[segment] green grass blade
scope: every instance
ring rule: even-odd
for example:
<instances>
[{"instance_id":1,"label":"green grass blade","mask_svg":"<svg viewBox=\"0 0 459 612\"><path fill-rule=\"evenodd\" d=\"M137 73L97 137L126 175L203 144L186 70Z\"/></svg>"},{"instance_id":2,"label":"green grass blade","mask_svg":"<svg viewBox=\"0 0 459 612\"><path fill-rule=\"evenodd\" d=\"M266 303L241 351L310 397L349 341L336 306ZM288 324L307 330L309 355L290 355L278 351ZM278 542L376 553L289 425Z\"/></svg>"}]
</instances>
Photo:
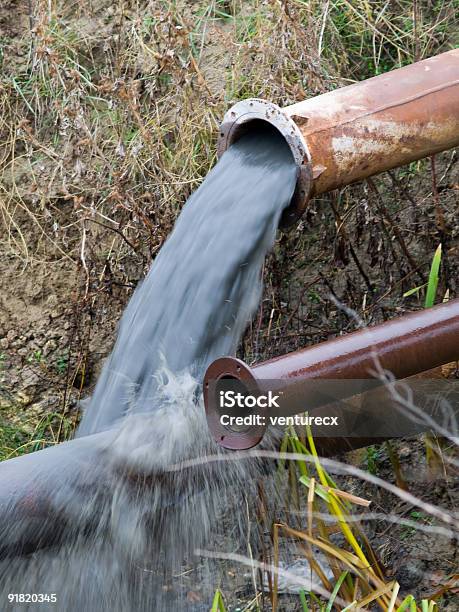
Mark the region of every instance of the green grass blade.
<instances>
[{"instance_id":1,"label":"green grass blade","mask_svg":"<svg viewBox=\"0 0 459 612\"><path fill-rule=\"evenodd\" d=\"M34 110L24 95L18 83L17 82L13 76L12 80L13 86L16 91L20 96L26 105L33 116L35 116L35 112Z\"/></svg>"},{"instance_id":2,"label":"green grass blade","mask_svg":"<svg viewBox=\"0 0 459 612\"><path fill-rule=\"evenodd\" d=\"M398 607L396 612L403 612L409 608L409 606L411 610L411 605L413 602L416 607L415 601L412 595L407 595L407 596L402 602L400 606Z\"/></svg>"},{"instance_id":3,"label":"green grass blade","mask_svg":"<svg viewBox=\"0 0 459 612\"><path fill-rule=\"evenodd\" d=\"M440 244L437 248L432 261L431 268L428 281L427 288L425 303L425 308L429 308L434 305L436 296L439 278L439 271L441 262L442 254L442 245Z\"/></svg>"},{"instance_id":4,"label":"green grass blade","mask_svg":"<svg viewBox=\"0 0 459 612\"><path fill-rule=\"evenodd\" d=\"M332 607L343 582L346 577L348 573L348 571L344 571L340 576L337 581L332 592L329 600L326 607L325 612L330 612L332 611Z\"/></svg>"},{"instance_id":5,"label":"green grass blade","mask_svg":"<svg viewBox=\"0 0 459 612\"><path fill-rule=\"evenodd\" d=\"M221 592L219 589L217 589L214 597L211 609L211 612L226 612L226 610Z\"/></svg>"},{"instance_id":6,"label":"green grass blade","mask_svg":"<svg viewBox=\"0 0 459 612\"><path fill-rule=\"evenodd\" d=\"M302 607L303 612L310 612L310 610L307 604L306 596L304 590L300 590L299 593L300 600Z\"/></svg>"},{"instance_id":7,"label":"green grass blade","mask_svg":"<svg viewBox=\"0 0 459 612\"><path fill-rule=\"evenodd\" d=\"M321 602L315 594L311 591L309 594L310 597L313 602L318 606L319 610L323 612L325 608L322 604Z\"/></svg>"},{"instance_id":8,"label":"green grass blade","mask_svg":"<svg viewBox=\"0 0 459 612\"><path fill-rule=\"evenodd\" d=\"M405 298L410 296L416 293L416 294L420 292L419 291L427 286L427 283L424 284L419 286L411 289L402 294L404 298Z\"/></svg>"}]
</instances>

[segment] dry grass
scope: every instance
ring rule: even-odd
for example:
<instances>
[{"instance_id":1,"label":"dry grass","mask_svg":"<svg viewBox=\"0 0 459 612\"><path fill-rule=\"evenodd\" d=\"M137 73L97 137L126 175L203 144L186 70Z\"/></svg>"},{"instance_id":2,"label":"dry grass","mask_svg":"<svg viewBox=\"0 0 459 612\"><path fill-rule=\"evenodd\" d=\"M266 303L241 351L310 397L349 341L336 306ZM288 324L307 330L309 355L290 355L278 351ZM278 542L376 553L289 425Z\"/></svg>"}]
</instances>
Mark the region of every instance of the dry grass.
<instances>
[{"instance_id":1,"label":"dry grass","mask_svg":"<svg viewBox=\"0 0 459 612\"><path fill-rule=\"evenodd\" d=\"M459 527L458 513L427 502L414 494L348 463L319 457L310 431L292 432L286 436L279 452L257 451L240 452L224 457L207 458L206 460L237 461L249 456L267 459L277 458L279 462L278 475L280 488L288 472L291 476L284 500L288 519L273 525L271 536L272 548L264 551L266 556L260 561L238 554L199 550L201 556L217 559L224 559L250 567L259 574L258 589L269 587L269 608L276 612L282 610L287 601L278 592L280 578L297 586L303 582L305 588L299 592L299 610L314 612L381 610L385 612L435 612L447 605L443 597L451 591L456 592L459 576L455 567L429 595L418 600L411 594L404 592L396 578L387 579L387 572L377 552L365 533L367 524L375 521L408 529L410 533L425 533L431 538L457 539ZM379 491L386 490L391 494L393 501L398 498L416 509L407 519L391 511L377 512ZM291 550L307 559L302 578L279 564L282 549L284 559L286 550ZM338 486L335 477L347 488L355 489L356 483L369 483L373 492L367 500ZM217 589L212 612L226 612L224 592ZM260 610L261 590L245 608L246 612ZM457 439L452 441L450 451L457 455ZM449 457L448 468L454 470L455 460ZM333 579L327 575L325 565L332 569ZM399 548L404 546L403 539L397 535ZM424 579L429 582L431 572L425 571Z\"/></svg>"},{"instance_id":2,"label":"dry grass","mask_svg":"<svg viewBox=\"0 0 459 612\"><path fill-rule=\"evenodd\" d=\"M21 58L10 58L4 42L4 73L1 82L2 190L1 209L11 251L25 262L68 257L75 266L81 264L94 292L104 283L107 263L120 282L133 280L121 272L126 256L145 266L161 245L184 201L215 161L214 141L220 119L228 106L241 98L259 95L283 105L337 86L349 79L359 79L436 52L453 44L447 33L455 13L455 3L418 3L414 16L411 2L352 2L254 1L174 2L94 2L85 7L70 2L37 0L31 3L30 26L22 31ZM31 221L35 225L33 242L27 230Z\"/></svg>"}]
</instances>

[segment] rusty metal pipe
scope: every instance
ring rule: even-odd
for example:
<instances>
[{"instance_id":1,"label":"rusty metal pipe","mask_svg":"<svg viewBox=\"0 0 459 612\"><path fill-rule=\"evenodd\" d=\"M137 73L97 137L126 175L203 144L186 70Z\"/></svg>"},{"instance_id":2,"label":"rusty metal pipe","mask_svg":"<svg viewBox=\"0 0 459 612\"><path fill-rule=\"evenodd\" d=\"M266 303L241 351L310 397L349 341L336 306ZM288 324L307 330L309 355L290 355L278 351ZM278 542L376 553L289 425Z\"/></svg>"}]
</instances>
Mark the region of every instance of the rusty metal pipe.
<instances>
[{"instance_id":1,"label":"rusty metal pipe","mask_svg":"<svg viewBox=\"0 0 459 612\"><path fill-rule=\"evenodd\" d=\"M280 388L289 389L292 403L290 414L296 413L297 405L293 403L301 394L301 385L308 381L318 380L329 381L372 379L378 384L374 373L377 365L390 372L397 379L404 379L459 359L459 299L444 304L397 318L383 324L361 330L250 367L237 358L223 357L213 362L207 370L204 381L204 395L208 425L215 440L227 448L249 448L260 442L266 428L261 426L245 432L235 432L224 427L220 422L221 412L215 390L219 382L227 379L239 381L249 389L261 388L263 381L276 382ZM316 405L320 405L320 400L316 400Z\"/></svg>"},{"instance_id":2,"label":"rusty metal pipe","mask_svg":"<svg viewBox=\"0 0 459 612\"><path fill-rule=\"evenodd\" d=\"M311 197L336 189L389 169L394 168L459 145L459 48L358 83L335 90L281 109L272 103L256 99L244 100L231 107L223 119L217 148L220 155L257 121L265 121L275 126L286 138L298 167L298 183L291 206L283 220L284 225L291 223L304 211Z\"/></svg>"}]
</instances>

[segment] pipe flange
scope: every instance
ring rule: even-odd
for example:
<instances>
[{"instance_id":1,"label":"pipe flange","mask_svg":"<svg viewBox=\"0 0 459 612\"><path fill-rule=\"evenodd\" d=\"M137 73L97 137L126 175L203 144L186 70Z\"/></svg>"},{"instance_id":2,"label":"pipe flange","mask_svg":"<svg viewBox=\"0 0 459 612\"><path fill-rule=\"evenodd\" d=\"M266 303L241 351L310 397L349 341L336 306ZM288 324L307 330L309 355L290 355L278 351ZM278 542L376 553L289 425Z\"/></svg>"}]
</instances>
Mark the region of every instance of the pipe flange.
<instances>
[{"instance_id":1,"label":"pipe flange","mask_svg":"<svg viewBox=\"0 0 459 612\"><path fill-rule=\"evenodd\" d=\"M311 158L306 142L300 130L293 120L286 115L276 104L261 99L253 98L238 102L228 110L223 119L217 143L217 153L219 157L235 142L250 129L250 123L257 120L267 122L280 132L289 146L298 169L297 181L295 189L290 205L284 212L282 216L280 226L284 228L289 226L299 219L306 209L309 201L312 184Z\"/></svg>"},{"instance_id":2,"label":"pipe flange","mask_svg":"<svg viewBox=\"0 0 459 612\"><path fill-rule=\"evenodd\" d=\"M241 383L246 388L247 392L255 393L259 391L258 381L249 368L243 361L232 357L223 357L214 361L208 368L205 374L203 385L203 391L207 423L212 436L219 445L230 450L244 450L249 449L259 444L263 437L267 427L266 425L257 425L248 427L246 431L235 431L221 424L221 412L218 402L218 388L219 382L225 379L232 379Z\"/></svg>"}]
</instances>

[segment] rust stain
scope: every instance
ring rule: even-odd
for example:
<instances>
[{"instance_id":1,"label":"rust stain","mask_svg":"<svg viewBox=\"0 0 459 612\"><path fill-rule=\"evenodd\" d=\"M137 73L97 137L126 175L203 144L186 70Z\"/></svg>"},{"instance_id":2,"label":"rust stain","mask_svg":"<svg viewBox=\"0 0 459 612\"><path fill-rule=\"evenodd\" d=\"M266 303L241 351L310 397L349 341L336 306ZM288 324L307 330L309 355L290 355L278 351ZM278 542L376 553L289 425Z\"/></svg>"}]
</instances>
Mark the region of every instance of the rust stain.
<instances>
[{"instance_id":1,"label":"rust stain","mask_svg":"<svg viewBox=\"0 0 459 612\"><path fill-rule=\"evenodd\" d=\"M306 209L310 197L350 184L381 172L459 145L459 48L437 56L304 101L282 109L264 100L255 99L239 102L227 112L221 126L218 150L219 155L237 139L242 130L249 129L250 120L261 119L274 125L285 137L300 169L298 185L288 215L291 223Z\"/></svg>"},{"instance_id":2,"label":"rust stain","mask_svg":"<svg viewBox=\"0 0 459 612\"><path fill-rule=\"evenodd\" d=\"M299 126L310 150L313 167L324 166L326 171L315 177L312 191L315 195L337 188L391 168L406 164L459 144L459 50L454 50L443 54L347 87L342 88L285 108L284 112L292 118L308 115L309 121Z\"/></svg>"}]
</instances>

